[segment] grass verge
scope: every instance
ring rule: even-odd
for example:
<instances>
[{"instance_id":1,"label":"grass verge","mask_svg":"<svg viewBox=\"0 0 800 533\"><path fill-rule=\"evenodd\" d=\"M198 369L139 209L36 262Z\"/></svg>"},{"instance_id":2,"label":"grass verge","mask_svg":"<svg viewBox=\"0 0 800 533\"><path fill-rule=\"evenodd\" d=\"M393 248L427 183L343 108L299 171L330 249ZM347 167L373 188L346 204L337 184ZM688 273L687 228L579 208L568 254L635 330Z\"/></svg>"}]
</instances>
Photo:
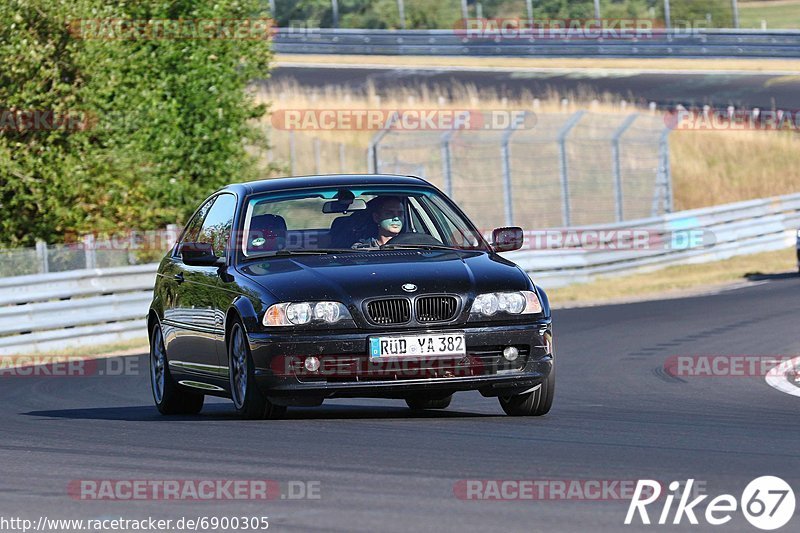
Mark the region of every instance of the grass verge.
<instances>
[{"instance_id":1,"label":"grass verge","mask_svg":"<svg viewBox=\"0 0 800 533\"><path fill-rule=\"evenodd\" d=\"M687 295L723 287L738 282L753 281L778 275L792 275L797 272L795 248L736 257L726 260L702 264L673 266L657 271L618 277L600 279L591 283L570 285L562 288L546 290L553 308L569 306L569 304L591 304L610 303Z\"/></svg>"},{"instance_id":2,"label":"grass verge","mask_svg":"<svg viewBox=\"0 0 800 533\"><path fill-rule=\"evenodd\" d=\"M111 357L119 357L149 353L149 347L146 339L128 341L92 346L84 346L39 352L27 353L18 355L0 356L0 361L4 358L20 358L23 362L28 361L30 357L50 357L58 359L71 359L75 358L88 359Z\"/></svg>"},{"instance_id":3,"label":"grass verge","mask_svg":"<svg viewBox=\"0 0 800 533\"><path fill-rule=\"evenodd\" d=\"M772 59L696 59L682 58L678 59L568 58L456 57L444 56L382 56L290 54L277 54L273 66L278 67L289 64L313 64L362 66L388 66L395 68L448 67L546 69L582 70L587 69L616 69L642 71L650 70L677 71L696 71L700 72L717 71L788 72L795 73L800 70L800 60Z\"/></svg>"},{"instance_id":4,"label":"grass verge","mask_svg":"<svg viewBox=\"0 0 800 533\"><path fill-rule=\"evenodd\" d=\"M740 26L743 28L755 29L760 29L762 20L766 21L768 29L797 29L800 25L800 1L796 0L760 0L758 1L748 1L739 3L740 13Z\"/></svg>"}]
</instances>

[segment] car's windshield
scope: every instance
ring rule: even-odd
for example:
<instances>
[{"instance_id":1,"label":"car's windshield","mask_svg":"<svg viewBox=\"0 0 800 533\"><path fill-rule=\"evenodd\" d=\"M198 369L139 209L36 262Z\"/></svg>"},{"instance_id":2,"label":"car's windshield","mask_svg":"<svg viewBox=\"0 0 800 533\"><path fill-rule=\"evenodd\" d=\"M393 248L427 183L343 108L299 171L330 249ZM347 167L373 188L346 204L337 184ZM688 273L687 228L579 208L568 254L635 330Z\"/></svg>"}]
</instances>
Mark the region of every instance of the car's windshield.
<instances>
[{"instance_id":1,"label":"car's windshield","mask_svg":"<svg viewBox=\"0 0 800 533\"><path fill-rule=\"evenodd\" d=\"M449 201L432 189L425 188L373 187L360 186L359 188L345 187L261 194L248 198L242 235L242 250L246 257L294 252L303 253L362 250L369 251L402 248L448 248L462 250L488 250L485 242L469 220L452 207Z\"/></svg>"}]
</instances>

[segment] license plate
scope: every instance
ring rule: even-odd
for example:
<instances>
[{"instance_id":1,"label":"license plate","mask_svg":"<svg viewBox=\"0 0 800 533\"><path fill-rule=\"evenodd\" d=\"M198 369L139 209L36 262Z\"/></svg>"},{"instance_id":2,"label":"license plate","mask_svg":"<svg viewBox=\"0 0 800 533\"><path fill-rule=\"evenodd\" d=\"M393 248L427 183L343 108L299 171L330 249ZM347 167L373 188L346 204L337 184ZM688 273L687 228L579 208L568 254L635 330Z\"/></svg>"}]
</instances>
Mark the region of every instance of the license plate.
<instances>
[{"instance_id":1,"label":"license plate","mask_svg":"<svg viewBox=\"0 0 800 533\"><path fill-rule=\"evenodd\" d=\"M370 358L417 356L447 356L456 355L461 356L466 355L466 346L464 334L440 334L438 335L400 336L382 337L370 337L369 342Z\"/></svg>"}]
</instances>

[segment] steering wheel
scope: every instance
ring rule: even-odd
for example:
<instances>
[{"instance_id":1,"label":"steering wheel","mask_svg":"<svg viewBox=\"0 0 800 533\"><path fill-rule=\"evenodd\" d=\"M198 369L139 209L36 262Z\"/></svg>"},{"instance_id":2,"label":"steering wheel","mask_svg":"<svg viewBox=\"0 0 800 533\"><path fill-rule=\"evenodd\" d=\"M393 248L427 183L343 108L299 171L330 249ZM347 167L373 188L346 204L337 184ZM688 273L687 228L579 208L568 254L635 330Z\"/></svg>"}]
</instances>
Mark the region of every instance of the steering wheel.
<instances>
[{"instance_id":1,"label":"steering wheel","mask_svg":"<svg viewBox=\"0 0 800 533\"><path fill-rule=\"evenodd\" d=\"M402 233L394 237L387 242L386 245L436 245L441 246L444 244L437 239L425 233L419 233L409 232L407 233Z\"/></svg>"}]
</instances>

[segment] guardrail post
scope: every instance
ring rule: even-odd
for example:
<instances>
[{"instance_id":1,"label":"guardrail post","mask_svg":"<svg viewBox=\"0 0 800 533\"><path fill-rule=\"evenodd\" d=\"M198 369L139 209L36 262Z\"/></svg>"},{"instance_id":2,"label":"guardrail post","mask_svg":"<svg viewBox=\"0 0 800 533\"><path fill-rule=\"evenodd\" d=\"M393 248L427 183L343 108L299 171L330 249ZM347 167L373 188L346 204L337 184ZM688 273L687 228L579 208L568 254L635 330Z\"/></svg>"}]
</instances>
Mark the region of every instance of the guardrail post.
<instances>
[{"instance_id":1,"label":"guardrail post","mask_svg":"<svg viewBox=\"0 0 800 533\"><path fill-rule=\"evenodd\" d=\"M447 196L452 197L453 190L452 175L452 168L450 144L451 139L455 132L451 130L442 135L441 142L442 168L444 189Z\"/></svg>"},{"instance_id":2,"label":"guardrail post","mask_svg":"<svg viewBox=\"0 0 800 533\"><path fill-rule=\"evenodd\" d=\"M560 156L560 175L562 198L562 206L563 224L565 228L571 226L571 215L569 194L568 171L568 160L566 150L566 139L571 130L575 127L585 114L585 111L579 111L571 116L560 131L557 138L559 146Z\"/></svg>"},{"instance_id":3,"label":"guardrail post","mask_svg":"<svg viewBox=\"0 0 800 533\"><path fill-rule=\"evenodd\" d=\"M83 239L85 258L85 269L92 269L96 267L96 262L95 237L91 234L84 235L84 239Z\"/></svg>"},{"instance_id":4,"label":"guardrail post","mask_svg":"<svg viewBox=\"0 0 800 533\"><path fill-rule=\"evenodd\" d=\"M507 128L503 135L501 142L501 158L504 196L505 218L505 226L513 226L513 197L510 156L510 138L524 122L524 119L527 115L527 111L520 116L516 116L513 123Z\"/></svg>"},{"instance_id":5,"label":"guardrail post","mask_svg":"<svg viewBox=\"0 0 800 533\"><path fill-rule=\"evenodd\" d=\"M612 139L612 159L616 216L616 221L620 222L624 220L623 189L621 172L620 139L633 123L639 117L638 113L634 113L626 118L620 126L614 133Z\"/></svg>"},{"instance_id":6,"label":"guardrail post","mask_svg":"<svg viewBox=\"0 0 800 533\"><path fill-rule=\"evenodd\" d=\"M49 273L48 251L46 242L37 239L36 244L36 253L37 259L40 263L39 272L43 274Z\"/></svg>"}]
</instances>

